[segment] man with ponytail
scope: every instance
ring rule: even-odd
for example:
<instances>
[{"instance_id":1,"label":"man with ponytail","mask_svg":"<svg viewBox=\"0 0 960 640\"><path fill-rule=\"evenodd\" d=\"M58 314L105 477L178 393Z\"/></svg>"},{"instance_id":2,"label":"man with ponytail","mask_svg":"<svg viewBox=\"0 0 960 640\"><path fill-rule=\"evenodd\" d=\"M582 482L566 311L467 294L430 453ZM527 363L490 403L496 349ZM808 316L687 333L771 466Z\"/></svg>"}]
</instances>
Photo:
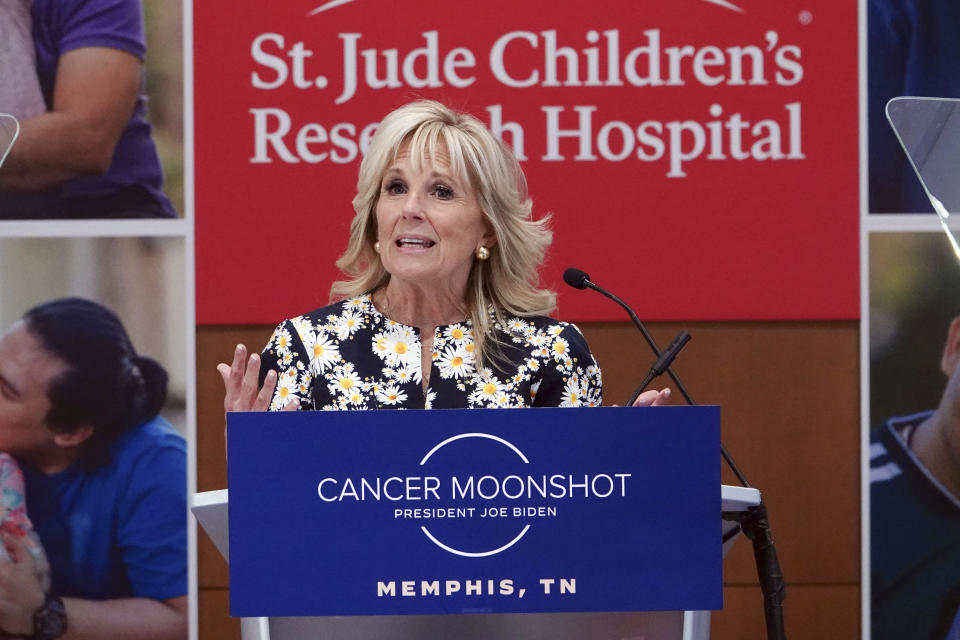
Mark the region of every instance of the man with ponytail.
<instances>
[{"instance_id":1,"label":"man with ponytail","mask_svg":"<svg viewBox=\"0 0 960 640\"><path fill-rule=\"evenodd\" d=\"M40 639L129 638L187 638L186 459L184 442L158 414L166 399L167 373L156 361L137 354L120 320L107 308L88 300L69 298L44 303L31 309L0 340L0 450L14 455L25 475L27 512L46 551L51 566L51 586L45 591L25 543L0 529L0 536L14 561L0 563L0 635Z\"/></svg>"}]
</instances>

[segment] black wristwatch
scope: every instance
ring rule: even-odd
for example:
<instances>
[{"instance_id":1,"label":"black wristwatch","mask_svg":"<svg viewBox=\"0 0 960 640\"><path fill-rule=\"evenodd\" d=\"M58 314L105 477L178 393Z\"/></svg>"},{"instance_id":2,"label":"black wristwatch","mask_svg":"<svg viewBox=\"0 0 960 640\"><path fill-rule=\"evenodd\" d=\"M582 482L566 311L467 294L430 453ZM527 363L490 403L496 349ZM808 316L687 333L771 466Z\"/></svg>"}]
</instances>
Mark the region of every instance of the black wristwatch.
<instances>
[{"instance_id":1,"label":"black wristwatch","mask_svg":"<svg viewBox=\"0 0 960 640\"><path fill-rule=\"evenodd\" d=\"M32 640L53 640L63 635L67 628L67 620L65 608L61 598L51 593L46 593L44 604L33 614L33 633Z\"/></svg>"}]
</instances>

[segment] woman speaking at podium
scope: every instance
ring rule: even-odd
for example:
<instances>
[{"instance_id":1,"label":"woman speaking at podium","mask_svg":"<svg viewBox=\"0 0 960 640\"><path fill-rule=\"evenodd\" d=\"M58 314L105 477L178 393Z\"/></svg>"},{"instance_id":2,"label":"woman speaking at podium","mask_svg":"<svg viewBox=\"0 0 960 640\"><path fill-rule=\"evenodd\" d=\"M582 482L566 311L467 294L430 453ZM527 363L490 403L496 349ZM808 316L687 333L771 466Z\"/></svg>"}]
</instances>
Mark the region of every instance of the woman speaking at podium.
<instances>
[{"instance_id":1,"label":"woman speaking at podium","mask_svg":"<svg viewBox=\"0 0 960 640\"><path fill-rule=\"evenodd\" d=\"M280 323L260 356L238 345L231 365L218 365L226 388L225 411L391 409L598 406L602 403L600 369L576 326L546 317L555 309L555 293L539 287L538 268L552 239L544 218L534 221L524 175L513 153L475 118L431 101L418 101L398 108L381 121L360 167L348 248L336 264L348 278L333 284L330 305ZM665 403L670 391L666 390L642 393L636 404L647 405Z\"/></svg>"}]
</instances>

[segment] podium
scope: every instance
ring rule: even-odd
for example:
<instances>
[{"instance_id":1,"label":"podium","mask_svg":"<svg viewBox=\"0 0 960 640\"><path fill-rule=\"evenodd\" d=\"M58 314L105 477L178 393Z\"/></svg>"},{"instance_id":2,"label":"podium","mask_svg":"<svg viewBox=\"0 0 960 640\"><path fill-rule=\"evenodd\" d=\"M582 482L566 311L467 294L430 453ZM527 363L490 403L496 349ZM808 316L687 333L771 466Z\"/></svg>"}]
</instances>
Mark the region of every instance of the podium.
<instances>
[{"instance_id":1,"label":"podium","mask_svg":"<svg viewBox=\"0 0 960 640\"><path fill-rule=\"evenodd\" d=\"M703 465L703 453L719 446L719 412L714 408L667 407L650 409L614 408L609 409L473 412L356 412L337 414L239 414L230 417L230 482L234 494L233 535L228 528L228 490L195 494L190 508L231 566L231 613L242 616L243 640L284 640L288 638L377 639L454 638L541 639L590 638L703 639L709 637L709 611L677 611L676 603L706 603L708 608L721 608L719 562L735 539L738 526L718 516L745 510L761 502L758 490L719 486L719 455ZM457 528L482 538L491 525L486 517L443 523L434 520L406 521L413 509L391 508L401 503L363 505L361 511L375 510L376 526L365 521L355 530L357 491L335 468L356 469L356 483L362 475L365 489L373 491L375 472L362 468L363 464L379 464L371 443L414 432L412 425L418 425L413 442L383 442L392 462L406 458L406 448L428 451L416 468L420 476L406 478L408 488L438 487L449 479L449 470L435 465L446 455L455 469L463 468L464 460L481 458L487 475L452 478L457 499L466 499L465 488L477 476L490 499L499 490L493 479L505 477L499 501L519 497L522 478L538 479L538 459L554 472L565 466L554 450L571 457L570 493L561 490L567 476L549 475L556 488L546 500L533 496L560 516L527 519L536 513L534 506L517 507L511 522L507 507L498 507L506 528L526 525L513 541L489 551L475 552L477 542L458 538ZM430 568L436 559L453 567L498 567L492 575L508 575L533 588L525 601L509 583L503 597L464 598L458 582L448 579L447 591L420 598L402 598L439 582L360 579L360 591L350 591L352 574L370 573L370 567L332 564L321 568L321 574L300 573L306 564L332 562L321 550L330 549L356 563L373 562L375 576L423 578L403 567L423 565L426 576L463 576L463 571ZM262 496L298 493L301 450L312 465L305 477L323 479L311 486L313 502L293 502L291 508L317 545L300 553L294 550L297 536L274 543L263 531L247 532L260 517L273 523L286 507L265 503ZM577 576L580 593L567 599L545 585L543 594L520 566L539 566L532 575ZM398 540L398 546L385 556L358 551L354 539L374 530L371 540ZM499 470L486 467L490 451L502 451L529 474L498 476ZM701 508L693 517L702 521L705 503L710 523L686 547L670 548L674 540L686 540L687 520L699 501ZM277 543L296 561L279 567L242 547L268 549ZM402 423L375 427L367 434L362 414L390 414ZM611 526L603 514L624 509L610 498L623 498L630 511L642 511L640 522L616 515ZM598 469L605 465L622 473L579 475L584 468L575 456L586 456ZM272 455L290 463L281 465L279 483L265 476ZM467 422L497 414L498 422L483 433ZM326 520L338 518L329 528L347 536L329 543L321 539ZM400 472L392 468L384 490L393 480L391 500L399 500ZM417 500L447 495L442 487L432 492L416 491L406 497ZM626 431L644 443L639 447L618 442L615 434ZM716 428L701 425L704 409L716 411ZM704 474L684 465L688 450L698 466L713 467ZM493 595L495 580L476 580L474 586ZM441 418L454 426L435 427L422 423L427 413L432 420ZM684 479L689 475L713 488L704 492ZM680 565L705 565L705 588L698 584L698 568ZM311 601L305 591L321 591L334 581L337 585ZM512 419L528 421L536 415L543 425L511 424ZM284 596L284 581L296 581L290 598ZM619 492L612 492L609 477L620 479ZM700 547L716 548L716 563ZM626 468L622 461L637 458L638 468ZM302 438L323 442L313 451ZM662 467L676 472L661 483ZM378 597L362 595L376 584ZM571 526L599 531L568 532ZM471 569L469 577L490 577ZM573 434L590 436L577 442ZM630 566L635 555L641 567ZM478 457L475 447L487 452ZM663 568L676 565L676 573ZM297 604L302 594L307 604ZM422 443L437 442L431 449ZM311 556L309 563L296 559Z\"/></svg>"}]
</instances>

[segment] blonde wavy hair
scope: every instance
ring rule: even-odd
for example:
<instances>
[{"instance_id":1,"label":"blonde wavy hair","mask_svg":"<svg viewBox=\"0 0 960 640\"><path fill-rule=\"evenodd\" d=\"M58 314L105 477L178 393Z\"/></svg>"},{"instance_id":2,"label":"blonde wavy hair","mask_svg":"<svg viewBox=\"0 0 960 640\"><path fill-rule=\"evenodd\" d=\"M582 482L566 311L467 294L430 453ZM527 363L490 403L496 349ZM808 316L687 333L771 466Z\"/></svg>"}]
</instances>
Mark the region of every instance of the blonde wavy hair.
<instances>
[{"instance_id":1,"label":"blonde wavy hair","mask_svg":"<svg viewBox=\"0 0 960 640\"><path fill-rule=\"evenodd\" d=\"M353 206L356 214L351 224L348 247L336 264L348 278L334 283L331 289L331 301L373 292L386 285L390 277L372 246L377 239L376 212L383 176L396 159L401 147L405 147L412 161L423 166L442 153L448 158L451 170L461 179L466 178L474 190L482 212L497 238L487 261L475 260L469 275L466 300L473 329L478 370L502 357L501 345L493 330L494 322L506 327L505 315L524 317L549 314L556 308L555 292L540 288L538 268L552 240L552 234L547 227L549 215L534 221L525 177L511 149L496 137L475 117L455 111L438 102L425 100L406 104L387 115L379 125L361 164Z\"/></svg>"}]
</instances>

